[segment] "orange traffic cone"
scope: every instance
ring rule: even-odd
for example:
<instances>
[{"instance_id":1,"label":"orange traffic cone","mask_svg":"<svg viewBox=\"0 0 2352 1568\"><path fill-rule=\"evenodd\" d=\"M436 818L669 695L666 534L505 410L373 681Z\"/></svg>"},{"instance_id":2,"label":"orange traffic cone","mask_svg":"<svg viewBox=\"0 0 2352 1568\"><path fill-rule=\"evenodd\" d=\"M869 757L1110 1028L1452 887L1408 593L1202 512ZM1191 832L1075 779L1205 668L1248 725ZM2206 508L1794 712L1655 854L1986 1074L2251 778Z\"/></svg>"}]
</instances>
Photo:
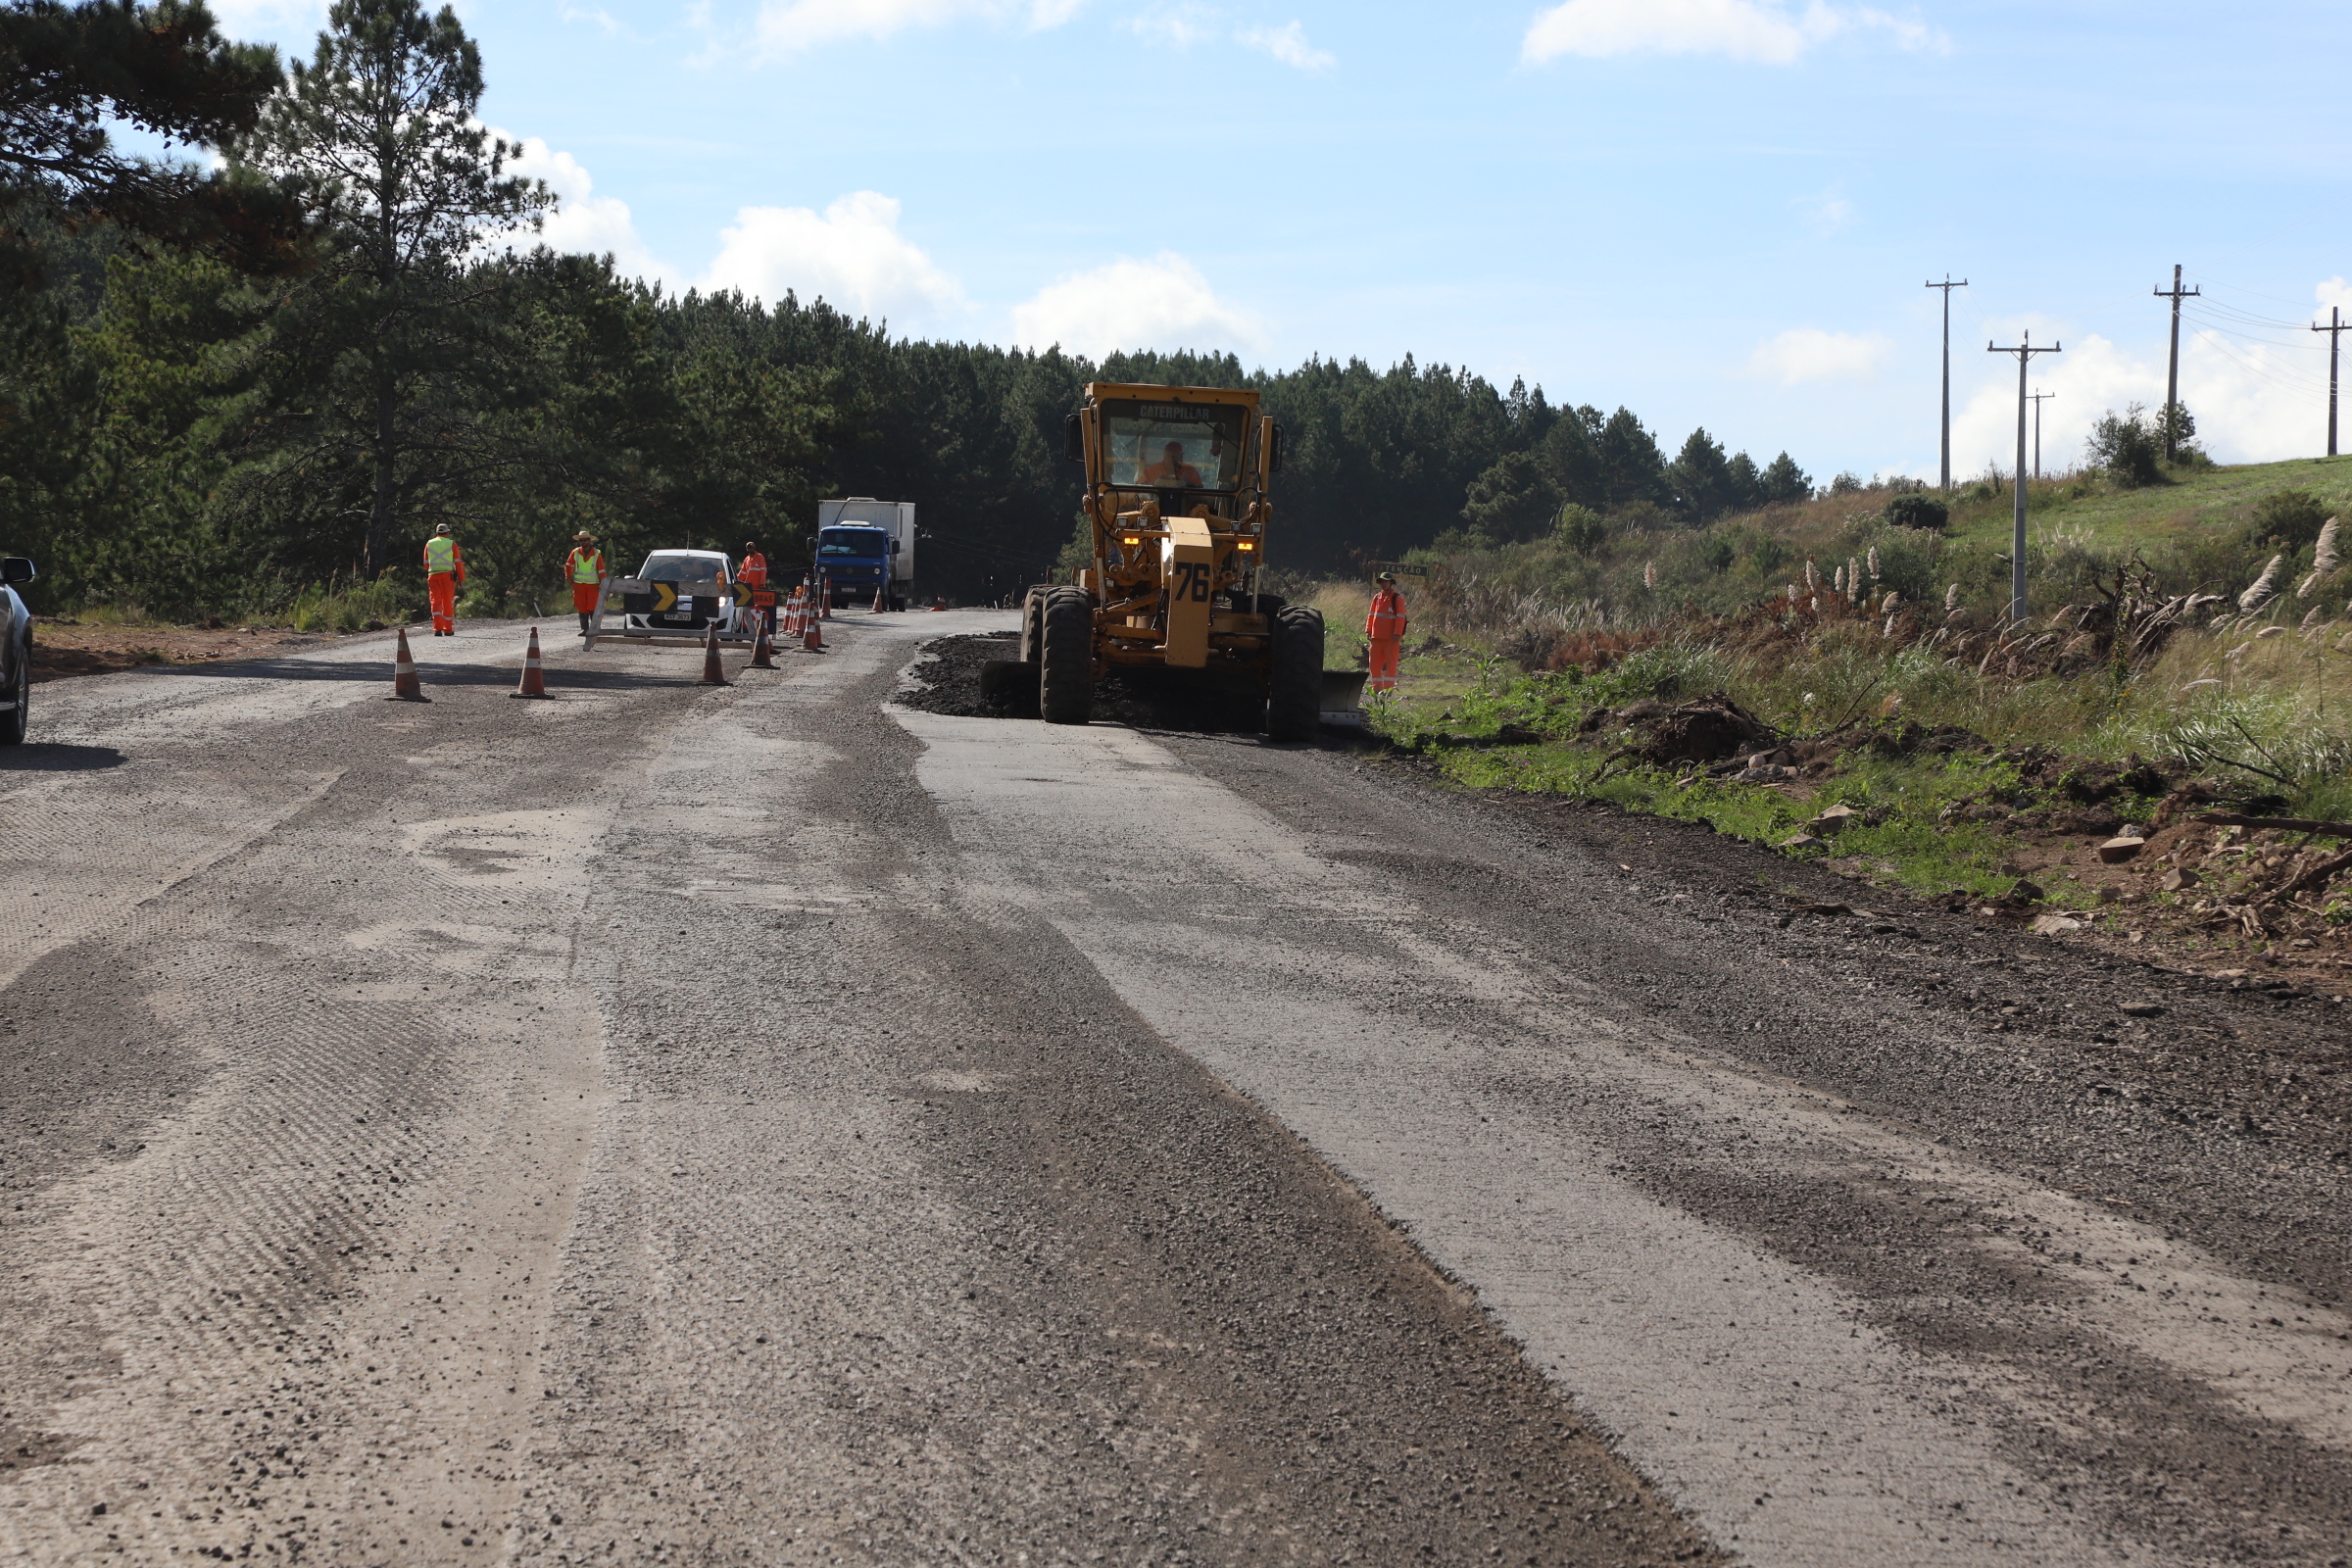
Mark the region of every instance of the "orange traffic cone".
<instances>
[{"instance_id":1,"label":"orange traffic cone","mask_svg":"<svg viewBox=\"0 0 2352 1568\"><path fill-rule=\"evenodd\" d=\"M769 669L776 667L771 657L771 642L764 618L762 618L756 640L753 657L748 667Z\"/></svg>"},{"instance_id":2,"label":"orange traffic cone","mask_svg":"<svg viewBox=\"0 0 2352 1568\"><path fill-rule=\"evenodd\" d=\"M419 676L409 647L404 626L397 629L397 639L395 664L395 691L388 700L423 702L430 701L422 694Z\"/></svg>"},{"instance_id":3,"label":"orange traffic cone","mask_svg":"<svg viewBox=\"0 0 2352 1568\"><path fill-rule=\"evenodd\" d=\"M824 647L820 619L810 619L807 624L802 645L805 651L822 652Z\"/></svg>"},{"instance_id":4,"label":"orange traffic cone","mask_svg":"<svg viewBox=\"0 0 2352 1568\"><path fill-rule=\"evenodd\" d=\"M871 609L871 612L876 613L888 612L887 588L886 583L878 583L875 597Z\"/></svg>"},{"instance_id":5,"label":"orange traffic cone","mask_svg":"<svg viewBox=\"0 0 2352 1568\"><path fill-rule=\"evenodd\" d=\"M945 602L944 595L936 596L932 611L936 612L945 612L948 608Z\"/></svg>"},{"instance_id":6,"label":"orange traffic cone","mask_svg":"<svg viewBox=\"0 0 2352 1568\"><path fill-rule=\"evenodd\" d=\"M511 696L518 698L547 699L540 646L536 626L530 628L527 648L518 688Z\"/></svg>"},{"instance_id":7,"label":"orange traffic cone","mask_svg":"<svg viewBox=\"0 0 2352 1568\"><path fill-rule=\"evenodd\" d=\"M705 685L727 685L720 661L717 625L714 619L710 624L707 639L705 664L701 682Z\"/></svg>"},{"instance_id":8,"label":"orange traffic cone","mask_svg":"<svg viewBox=\"0 0 2352 1568\"><path fill-rule=\"evenodd\" d=\"M820 580L819 587L820 618L832 618L831 589L829 576Z\"/></svg>"}]
</instances>

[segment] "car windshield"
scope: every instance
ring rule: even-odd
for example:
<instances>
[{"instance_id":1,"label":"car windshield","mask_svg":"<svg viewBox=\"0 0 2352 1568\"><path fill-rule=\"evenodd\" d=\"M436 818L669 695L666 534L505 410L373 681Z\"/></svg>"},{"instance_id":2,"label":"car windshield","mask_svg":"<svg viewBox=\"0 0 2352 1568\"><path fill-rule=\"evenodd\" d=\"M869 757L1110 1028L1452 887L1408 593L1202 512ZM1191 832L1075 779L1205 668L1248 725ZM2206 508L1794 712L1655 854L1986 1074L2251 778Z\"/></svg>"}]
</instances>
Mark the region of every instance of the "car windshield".
<instances>
[{"instance_id":1,"label":"car windshield","mask_svg":"<svg viewBox=\"0 0 2352 1568\"><path fill-rule=\"evenodd\" d=\"M821 530L819 535L818 556L831 558L850 557L877 558L886 554L888 535L880 529L838 527Z\"/></svg>"},{"instance_id":2,"label":"car windshield","mask_svg":"<svg viewBox=\"0 0 2352 1568\"><path fill-rule=\"evenodd\" d=\"M724 563L711 558L658 554L649 557L640 575L643 580L676 583L727 580Z\"/></svg>"},{"instance_id":3,"label":"car windshield","mask_svg":"<svg viewBox=\"0 0 2352 1568\"><path fill-rule=\"evenodd\" d=\"M1121 487L1230 490L1238 485L1245 410L1238 406L1173 403L1121 402L1105 404L1105 421L1111 484Z\"/></svg>"}]
</instances>

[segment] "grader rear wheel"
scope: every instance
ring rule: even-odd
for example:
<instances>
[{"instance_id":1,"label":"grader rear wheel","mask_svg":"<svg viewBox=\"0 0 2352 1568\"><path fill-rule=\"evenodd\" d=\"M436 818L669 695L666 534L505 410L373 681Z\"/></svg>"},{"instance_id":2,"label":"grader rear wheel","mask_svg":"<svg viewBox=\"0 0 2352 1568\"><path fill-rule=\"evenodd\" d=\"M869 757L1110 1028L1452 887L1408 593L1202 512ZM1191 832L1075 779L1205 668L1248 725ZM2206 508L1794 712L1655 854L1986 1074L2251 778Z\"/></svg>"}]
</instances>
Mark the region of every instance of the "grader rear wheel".
<instances>
[{"instance_id":1,"label":"grader rear wheel","mask_svg":"<svg viewBox=\"0 0 2352 1568\"><path fill-rule=\"evenodd\" d=\"M1043 604L1040 695L1040 715L1048 723L1084 725L1091 720L1095 687L1092 603L1083 589L1062 585L1048 590Z\"/></svg>"},{"instance_id":2,"label":"grader rear wheel","mask_svg":"<svg viewBox=\"0 0 2352 1568\"><path fill-rule=\"evenodd\" d=\"M1284 608L1274 618L1266 714L1266 734L1275 742L1298 742L1312 738L1319 723L1325 630L1321 612L1301 605Z\"/></svg>"}]
</instances>

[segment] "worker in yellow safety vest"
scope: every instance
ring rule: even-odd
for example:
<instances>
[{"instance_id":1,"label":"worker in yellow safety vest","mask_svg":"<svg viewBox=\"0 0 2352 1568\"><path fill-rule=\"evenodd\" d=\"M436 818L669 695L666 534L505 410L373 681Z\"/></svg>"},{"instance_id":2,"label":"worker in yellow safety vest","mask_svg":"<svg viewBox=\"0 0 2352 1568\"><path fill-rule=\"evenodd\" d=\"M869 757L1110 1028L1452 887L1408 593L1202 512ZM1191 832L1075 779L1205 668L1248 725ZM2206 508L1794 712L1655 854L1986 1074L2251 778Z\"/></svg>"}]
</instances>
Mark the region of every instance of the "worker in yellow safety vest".
<instances>
[{"instance_id":1,"label":"worker in yellow safety vest","mask_svg":"<svg viewBox=\"0 0 2352 1568\"><path fill-rule=\"evenodd\" d=\"M1373 598L1364 628L1369 644L1369 675L1366 688L1374 692L1393 692L1396 682L1402 640L1408 624L1404 600L1396 590L1395 574L1383 570L1377 577L1379 586Z\"/></svg>"},{"instance_id":2,"label":"worker in yellow safety vest","mask_svg":"<svg viewBox=\"0 0 2352 1568\"><path fill-rule=\"evenodd\" d=\"M464 583L466 575L465 563L449 524L440 523L425 544L423 552L434 636L455 636L456 588Z\"/></svg>"},{"instance_id":3,"label":"worker in yellow safety vest","mask_svg":"<svg viewBox=\"0 0 2352 1568\"><path fill-rule=\"evenodd\" d=\"M565 567L575 611L579 618L579 635L586 637L590 634L592 616L597 610L607 572L604 557L589 532L581 531L574 535L574 547L567 558Z\"/></svg>"}]
</instances>

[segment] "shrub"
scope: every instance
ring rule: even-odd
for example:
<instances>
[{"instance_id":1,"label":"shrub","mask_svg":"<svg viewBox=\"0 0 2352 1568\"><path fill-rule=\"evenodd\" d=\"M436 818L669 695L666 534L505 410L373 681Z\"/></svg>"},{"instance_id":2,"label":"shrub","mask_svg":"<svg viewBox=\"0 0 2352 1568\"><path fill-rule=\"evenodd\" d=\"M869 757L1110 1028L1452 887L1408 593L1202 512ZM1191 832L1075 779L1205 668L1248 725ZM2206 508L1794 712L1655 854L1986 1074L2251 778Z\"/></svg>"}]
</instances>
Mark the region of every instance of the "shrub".
<instances>
[{"instance_id":1,"label":"shrub","mask_svg":"<svg viewBox=\"0 0 2352 1568\"><path fill-rule=\"evenodd\" d=\"M2250 529L2251 537L2258 542L2277 544L2292 552L2315 542L2328 516L2327 511L2315 496L2303 489L2285 489L2266 495L2256 505Z\"/></svg>"},{"instance_id":2,"label":"shrub","mask_svg":"<svg viewBox=\"0 0 2352 1568\"><path fill-rule=\"evenodd\" d=\"M1561 509L1554 529L1555 536L1562 545L1579 556L1590 556L1602 545L1609 533L1609 525L1599 513L1580 504L1570 503Z\"/></svg>"},{"instance_id":3,"label":"shrub","mask_svg":"<svg viewBox=\"0 0 2352 1568\"><path fill-rule=\"evenodd\" d=\"M1882 514L1887 525L1940 532L1948 526L1949 514L1945 502L1921 493L1913 492L1899 495L1888 502Z\"/></svg>"},{"instance_id":4,"label":"shrub","mask_svg":"<svg viewBox=\"0 0 2352 1568\"><path fill-rule=\"evenodd\" d=\"M2136 488L2163 483L2161 436L2155 422L2147 418L2143 406L2133 403L2120 416L2111 410L2095 422L2085 445L2088 464L2106 472L2111 481L2124 488Z\"/></svg>"}]
</instances>

